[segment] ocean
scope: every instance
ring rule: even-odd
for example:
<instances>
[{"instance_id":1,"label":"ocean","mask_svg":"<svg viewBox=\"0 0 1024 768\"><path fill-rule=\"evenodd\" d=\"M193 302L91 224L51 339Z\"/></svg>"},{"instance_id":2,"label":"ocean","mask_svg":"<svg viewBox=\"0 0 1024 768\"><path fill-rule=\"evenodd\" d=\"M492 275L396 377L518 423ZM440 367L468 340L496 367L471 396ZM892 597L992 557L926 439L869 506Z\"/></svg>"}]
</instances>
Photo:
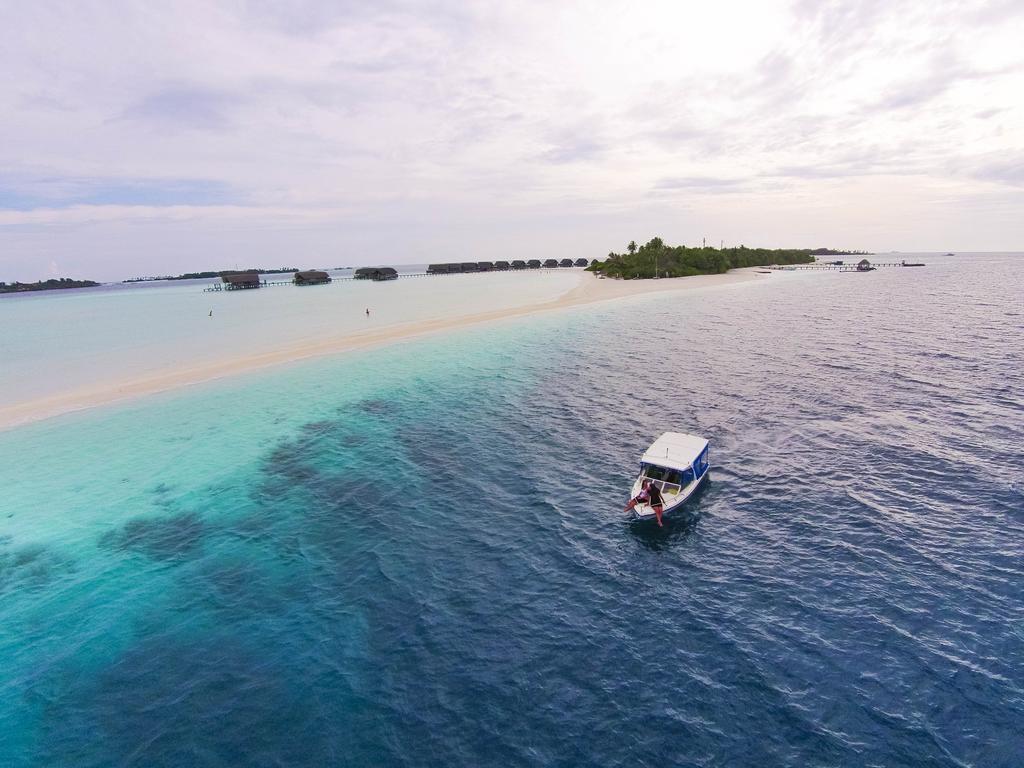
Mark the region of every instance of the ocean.
<instances>
[{"instance_id":1,"label":"ocean","mask_svg":"<svg viewBox=\"0 0 1024 768\"><path fill-rule=\"evenodd\" d=\"M1024 365L1024 254L928 256L926 268L853 273L779 273L751 283L662 294L552 312L270 369L40 422L0 433L0 765L6 766L854 766L1018 766L1024 763ZM628 522L622 511L643 448L667 430L699 433L711 440L711 482L664 529ZM271 300L271 290L217 299ZM449 278L408 282L426 293Z\"/></svg>"}]
</instances>

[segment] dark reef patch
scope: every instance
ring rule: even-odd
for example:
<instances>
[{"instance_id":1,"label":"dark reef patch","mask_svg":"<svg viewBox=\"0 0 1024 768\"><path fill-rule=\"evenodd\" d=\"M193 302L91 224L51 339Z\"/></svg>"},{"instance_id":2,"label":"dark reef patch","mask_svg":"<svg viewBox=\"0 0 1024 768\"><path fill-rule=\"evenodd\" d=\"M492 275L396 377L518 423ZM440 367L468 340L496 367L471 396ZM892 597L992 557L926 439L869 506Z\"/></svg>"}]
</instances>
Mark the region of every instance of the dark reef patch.
<instances>
[{"instance_id":1,"label":"dark reef patch","mask_svg":"<svg viewBox=\"0 0 1024 768\"><path fill-rule=\"evenodd\" d=\"M139 517L129 520L122 528L105 533L100 539L100 546L105 548L140 553L156 560L168 560L188 556L199 548L208 528L199 515L192 511L172 515L156 517Z\"/></svg>"},{"instance_id":2,"label":"dark reef patch","mask_svg":"<svg viewBox=\"0 0 1024 768\"><path fill-rule=\"evenodd\" d=\"M397 401L380 398L369 398L357 403L356 408L361 412L373 415L393 415L399 412L401 408Z\"/></svg>"},{"instance_id":3,"label":"dark reef patch","mask_svg":"<svg viewBox=\"0 0 1024 768\"><path fill-rule=\"evenodd\" d=\"M0 539L0 595L16 589L37 589L47 586L62 575L74 570L73 561L49 547L37 544L18 547L11 546L13 539L9 535Z\"/></svg>"}]
</instances>

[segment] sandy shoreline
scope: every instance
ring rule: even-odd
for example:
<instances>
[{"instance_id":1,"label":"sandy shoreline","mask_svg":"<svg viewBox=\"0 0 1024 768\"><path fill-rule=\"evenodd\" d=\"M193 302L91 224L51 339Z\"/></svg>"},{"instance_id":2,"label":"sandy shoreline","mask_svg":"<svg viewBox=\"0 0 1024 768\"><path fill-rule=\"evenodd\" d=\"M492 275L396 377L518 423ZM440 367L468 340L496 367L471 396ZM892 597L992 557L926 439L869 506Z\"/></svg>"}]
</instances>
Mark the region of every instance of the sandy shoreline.
<instances>
[{"instance_id":1,"label":"sandy shoreline","mask_svg":"<svg viewBox=\"0 0 1024 768\"><path fill-rule=\"evenodd\" d=\"M554 300L487 312L401 324L342 336L323 338L311 343L223 360L169 373L67 392L57 395L0 406L0 431L68 413L127 400L296 361L385 345L398 341L505 319L647 294L738 284L759 279L753 270L735 270L726 274L671 279L631 281L600 279L588 273L581 276L581 284Z\"/></svg>"}]
</instances>

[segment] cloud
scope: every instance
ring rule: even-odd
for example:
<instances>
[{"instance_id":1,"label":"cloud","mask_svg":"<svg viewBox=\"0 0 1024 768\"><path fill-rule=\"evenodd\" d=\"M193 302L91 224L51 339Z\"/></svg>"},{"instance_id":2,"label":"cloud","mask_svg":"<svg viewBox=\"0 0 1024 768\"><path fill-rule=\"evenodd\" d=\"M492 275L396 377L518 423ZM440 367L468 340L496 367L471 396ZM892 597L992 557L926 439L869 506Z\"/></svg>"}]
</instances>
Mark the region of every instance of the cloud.
<instances>
[{"instance_id":1,"label":"cloud","mask_svg":"<svg viewBox=\"0 0 1024 768\"><path fill-rule=\"evenodd\" d=\"M988 182L1005 184L1013 186L1024 187L1024 151L1008 154L983 157L967 164L959 163L957 170L961 173L966 174L972 178Z\"/></svg>"},{"instance_id":2,"label":"cloud","mask_svg":"<svg viewBox=\"0 0 1024 768\"><path fill-rule=\"evenodd\" d=\"M594 160L600 157L607 149L605 145L597 141L586 138L580 138L575 140L568 140L542 153L539 158L544 162L555 164L564 164Z\"/></svg>"},{"instance_id":3,"label":"cloud","mask_svg":"<svg viewBox=\"0 0 1024 768\"><path fill-rule=\"evenodd\" d=\"M197 85L181 84L172 84L158 87L124 109L118 118L122 120L145 122L164 129L171 128L222 131L232 125L231 110L241 102L240 95Z\"/></svg>"},{"instance_id":4,"label":"cloud","mask_svg":"<svg viewBox=\"0 0 1024 768\"><path fill-rule=\"evenodd\" d=\"M973 223L991 185L1019 188L1024 122L1019 96L1024 90L1024 17L1014 3L901 0L679 3L666 0L544 3L498 0L481 6L446 0L365 2L304 0L282 5L265 0L203 1L147 6L116 0L88 7L41 0L8 13L0 55L4 141L0 143L0 254L44 272L43 250L62 264L123 249L132 254L130 274L174 272L178 263L139 264L137 259L183 259L174 249L150 247L169 227L180 239L187 223L190 253L250 252L300 236L311 251L332 252L344 229L359 223L363 248L392 243L398 252L459 249L464 231L509 232L508 248L544 247L567 222L613 221L617 239L634 227L669 234L659 222L677 220L680 202L710 218L727 193L736 216L722 218L750 244L800 223L800 211L824 189L844 196L844 207L817 213L820 227L842 230L859 209L882 217L897 187L907 204L926 208L939 185L943 195L975 200ZM984 230L1019 239L1004 223ZM904 232L917 220L903 216L896 221ZM44 238L47 226L65 238Z\"/></svg>"},{"instance_id":5,"label":"cloud","mask_svg":"<svg viewBox=\"0 0 1024 768\"><path fill-rule=\"evenodd\" d=\"M691 177L666 177L658 180L652 191L656 193L680 191L702 192L716 194L730 193L744 191L748 188L748 180L737 178L722 178L707 176L693 176Z\"/></svg>"}]
</instances>

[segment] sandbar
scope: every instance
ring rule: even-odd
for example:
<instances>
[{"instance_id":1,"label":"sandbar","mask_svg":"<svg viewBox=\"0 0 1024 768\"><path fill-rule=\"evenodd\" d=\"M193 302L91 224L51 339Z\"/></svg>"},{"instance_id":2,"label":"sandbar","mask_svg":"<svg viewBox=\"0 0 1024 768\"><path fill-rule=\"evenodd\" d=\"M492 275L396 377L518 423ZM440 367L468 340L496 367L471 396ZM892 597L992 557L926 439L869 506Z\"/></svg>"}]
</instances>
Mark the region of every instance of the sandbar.
<instances>
[{"instance_id":1,"label":"sandbar","mask_svg":"<svg viewBox=\"0 0 1024 768\"><path fill-rule=\"evenodd\" d=\"M579 284L556 299L497 310L400 324L336 336L326 336L284 348L237 356L170 372L65 392L55 395L0 406L0 431L68 413L134 399L153 394L306 359L377 347L404 340L501 320L655 293L732 285L762 279L752 268L733 270L724 274L653 280L625 280L602 279L590 273L583 273Z\"/></svg>"}]
</instances>

